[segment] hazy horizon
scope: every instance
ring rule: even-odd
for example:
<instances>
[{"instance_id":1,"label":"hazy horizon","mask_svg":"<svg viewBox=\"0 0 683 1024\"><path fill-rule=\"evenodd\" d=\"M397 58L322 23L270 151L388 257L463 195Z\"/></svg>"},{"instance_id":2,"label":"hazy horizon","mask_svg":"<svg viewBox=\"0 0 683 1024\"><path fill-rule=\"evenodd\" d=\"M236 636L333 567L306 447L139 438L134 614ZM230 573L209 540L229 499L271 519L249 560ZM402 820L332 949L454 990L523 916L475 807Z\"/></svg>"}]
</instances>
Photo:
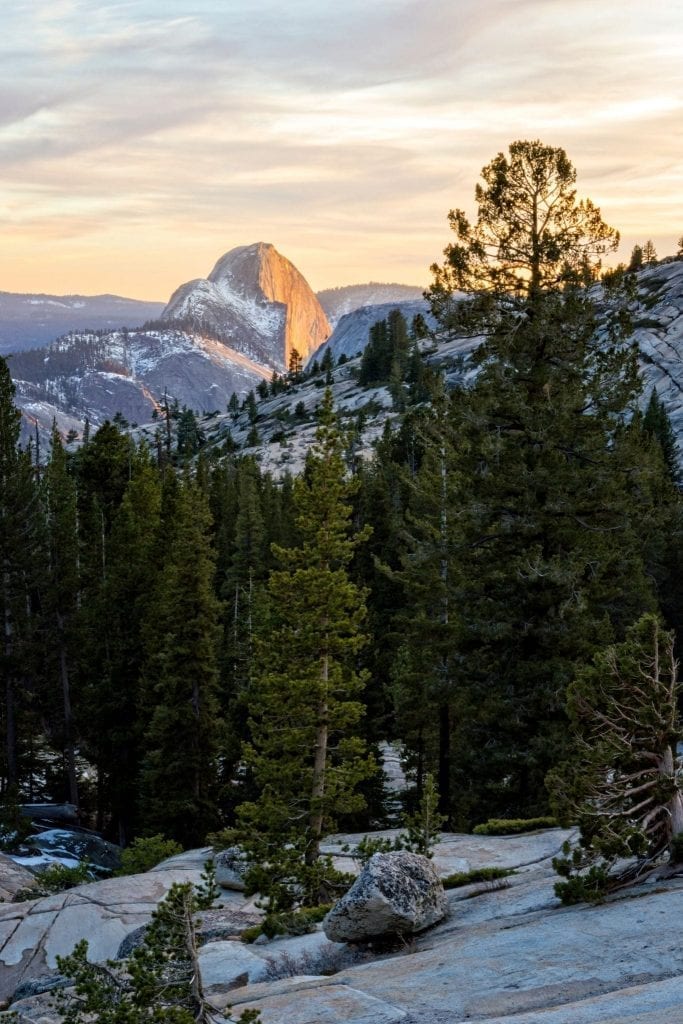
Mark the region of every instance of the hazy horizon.
<instances>
[{"instance_id":1,"label":"hazy horizon","mask_svg":"<svg viewBox=\"0 0 683 1024\"><path fill-rule=\"evenodd\" d=\"M622 236L621 259L637 243L652 238L661 257L673 252L683 228L683 164L681 160L683 7L635 0L597 4L592 0L421 0L347 0L342 9L324 10L312 0L255 0L247 11L232 1L200 0L190 7L178 0L20 0L4 13L0 111L0 200L5 228L0 258L0 291L112 294L164 302L183 281L207 275L220 254L236 246L267 240L296 265L315 290L370 281L424 285L449 238L447 212L456 205L473 212L473 191L482 166L517 137L564 147L578 171L578 194L590 196Z\"/></svg>"}]
</instances>

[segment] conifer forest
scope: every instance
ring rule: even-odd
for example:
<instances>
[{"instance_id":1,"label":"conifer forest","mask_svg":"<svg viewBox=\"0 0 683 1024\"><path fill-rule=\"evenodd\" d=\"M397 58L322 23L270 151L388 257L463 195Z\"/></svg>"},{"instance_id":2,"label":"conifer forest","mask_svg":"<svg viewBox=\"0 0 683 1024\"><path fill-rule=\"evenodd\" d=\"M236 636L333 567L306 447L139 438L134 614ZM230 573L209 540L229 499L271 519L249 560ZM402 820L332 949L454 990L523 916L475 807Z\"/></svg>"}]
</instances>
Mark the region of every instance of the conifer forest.
<instances>
[{"instance_id":1,"label":"conifer forest","mask_svg":"<svg viewBox=\"0 0 683 1024\"><path fill-rule=\"evenodd\" d=\"M332 359L308 369L297 365L247 398L258 437L258 398L296 385L306 374L320 376L317 432L301 475L276 479L238 450L205 450L194 414L162 407L158 445L147 446L122 422L106 422L75 446L54 433L48 453L19 443L20 421L8 365L0 361L0 551L3 618L0 783L4 803L65 802L77 805L81 822L125 847L138 837L161 834L191 848L223 828L247 837L258 863L273 863L276 848L299 861L319 896L320 840L326 833L383 827L387 812L379 764L381 743L400 741L416 804L433 778L445 827L464 832L492 818L532 818L551 814L580 822L587 791L619 770L634 779L642 754L674 748L678 739L676 679L652 668L650 692L623 708L640 657L656 640L672 663L683 611L682 520L675 440L658 396L643 396L627 310L635 268L603 269L619 238L590 200L576 198L575 171L563 149L517 141L483 168L472 221L458 208L449 214L451 237L427 293L436 327L395 314L374 327L357 371L358 384L385 383L398 413L367 459L356 457L352 422L340 422L332 399ZM463 386L451 387L425 356L431 346L465 335L478 339ZM632 831L614 838L633 852L656 818L658 849L670 842L678 819L627 815ZM637 749L619 726L629 715L658 735ZM651 714L666 708L668 717L655 730Z\"/></svg>"}]
</instances>

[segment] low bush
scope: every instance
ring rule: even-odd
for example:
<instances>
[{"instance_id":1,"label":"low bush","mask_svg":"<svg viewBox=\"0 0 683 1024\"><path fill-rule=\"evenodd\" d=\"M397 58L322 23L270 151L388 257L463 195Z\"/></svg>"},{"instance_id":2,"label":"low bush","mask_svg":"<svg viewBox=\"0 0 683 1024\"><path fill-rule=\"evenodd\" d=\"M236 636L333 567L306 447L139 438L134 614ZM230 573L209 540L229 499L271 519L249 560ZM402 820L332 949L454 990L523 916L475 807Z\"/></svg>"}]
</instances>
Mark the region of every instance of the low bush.
<instances>
[{"instance_id":1,"label":"low bush","mask_svg":"<svg viewBox=\"0 0 683 1024\"><path fill-rule=\"evenodd\" d=\"M149 837L141 837L133 841L131 845L122 852L121 859L121 866L116 873L117 877L146 872L164 860L182 852L182 846L174 840L167 838L160 834Z\"/></svg>"},{"instance_id":2,"label":"low bush","mask_svg":"<svg viewBox=\"0 0 683 1024\"><path fill-rule=\"evenodd\" d=\"M373 955L369 950L347 945L341 948L336 943L326 942L314 951L305 951L297 956L284 951L278 956L270 956L265 958L267 981L273 981L288 977L294 977L305 975L330 976L348 968L372 959Z\"/></svg>"},{"instance_id":3,"label":"low bush","mask_svg":"<svg viewBox=\"0 0 683 1024\"><path fill-rule=\"evenodd\" d=\"M542 829L557 828L559 824L556 818L547 816L528 819L492 819L474 827L473 833L479 835L504 835L524 833Z\"/></svg>"},{"instance_id":4,"label":"low bush","mask_svg":"<svg viewBox=\"0 0 683 1024\"><path fill-rule=\"evenodd\" d=\"M55 861L36 875L36 885L29 888L21 889L14 897L14 902L23 902L65 891L74 887L94 880L94 875L88 862L83 860L73 867Z\"/></svg>"},{"instance_id":5,"label":"low bush","mask_svg":"<svg viewBox=\"0 0 683 1024\"><path fill-rule=\"evenodd\" d=\"M442 883L445 889L449 890L475 883L488 882L504 878L516 873L514 869L509 868L487 867L483 867L466 872L459 872L449 875L442 879Z\"/></svg>"},{"instance_id":6,"label":"low bush","mask_svg":"<svg viewBox=\"0 0 683 1024\"><path fill-rule=\"evenodd\" d=\"M317 924L324 918L331 908L331 903L314 907L306 907L295 911L284 913L268 913L260 924L245 929L241 934L240 939L246 943L252 943L262 934L269 938L273 938L278 935L289 935L298 936L314 932Z\"/></svg>"}]
</instances>

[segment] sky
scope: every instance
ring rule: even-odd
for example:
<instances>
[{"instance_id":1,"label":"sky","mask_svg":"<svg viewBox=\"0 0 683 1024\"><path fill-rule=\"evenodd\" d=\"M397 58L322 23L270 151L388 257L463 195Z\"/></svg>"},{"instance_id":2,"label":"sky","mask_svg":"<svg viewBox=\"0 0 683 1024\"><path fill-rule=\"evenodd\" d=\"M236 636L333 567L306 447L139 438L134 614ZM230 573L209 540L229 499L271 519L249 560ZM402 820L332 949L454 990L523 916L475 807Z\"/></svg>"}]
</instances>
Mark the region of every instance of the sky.
<instances>
[{"instance_id":1,"label":"sky","mask_svg":"<svg viewBox=\"0 0 683 1024\"><path fill-rule=\"evenodd\" d=\"M206 275L221 254L238 245L269 241L298 267L315 290L371 280L425 285L449 238L447 211L456 206L474 214L474 186L483 165L515 139L536 139L565 149L578 171L578 191L600 205L604 219L622 232L622 258L638 243L652 238L660 256L673 253L683 230L683 2L677 0L212 0L16 0L3 6L0 46L0 291L111 294L164 301L181 282Z\"/></svg>"}]
</instances>

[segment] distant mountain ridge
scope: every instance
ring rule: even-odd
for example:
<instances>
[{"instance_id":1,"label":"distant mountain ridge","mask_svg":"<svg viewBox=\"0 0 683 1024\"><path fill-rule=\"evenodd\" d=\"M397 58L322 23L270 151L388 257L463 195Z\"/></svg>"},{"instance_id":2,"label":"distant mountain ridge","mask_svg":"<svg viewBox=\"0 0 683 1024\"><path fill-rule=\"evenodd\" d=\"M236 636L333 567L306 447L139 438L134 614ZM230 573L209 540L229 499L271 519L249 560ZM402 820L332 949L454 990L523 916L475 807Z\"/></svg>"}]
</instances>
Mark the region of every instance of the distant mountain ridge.
<instances>
[{"instance_id":1,"label":"distant mountain ridge","mask_svg":"<svg viewBox=\"0 0 683 1024\"><path fill-rule=\"evenodd\" d=\"M318 292L317 297L332 326L336 326L342 317L361 307L386 304L390 303L394 305L408 302L423 301L424 288L410 285L391 283L368 282L364 284L349 285L326 289Z\"/></svg>"},{"instance_id":2,"label":"distant mountain ridge","mask_svg":"<svg viewBox=\"0 0 683 1024\"><path fill-rule=\"evenodd\" d=\"M144 315L143 325L112 330L69 330L46 346L13 353L9 364L17 389L17 400L24 414L24 432L48 433L54 417L61 431L80 430L86 416L94 427L119 412L131 423L149 423L166 392L170 399L203 413L224 410L233 391L241 396L274 373L286 371L293 348L306 360L332 335L332 328L319 301L297 268L269 243L260 242L231 249L218 260L207 278L191 280L175 290L166 306L152 303L132 303ZM337 311L371 298L389 298L392 309L398 298L421 293L420 289L408 286L371 283L327 290L327 297ZM73 303L54 299L67 318L80 309L84 316L95 308L86 298L74 297ZM24 296L23 316L45 303L52 309L52 297ZM366 341L359 321L357 351Z\"/></svg>"},{"instance_id":3,"label":"distant mountain ridge","mask_svg":"<svg viewBox=\"0 0 683 1024\"><path fill-rule=\"evenodd\" d=\"M219 327L189 329L185 316L196 313L197 281L178 289L155 323L131 330L72 332L47 347L18 353L10 358L10 368L17 387L17 400L24 413L26 430L36 427L47 433L55 416L61 430L80 430L87 415L94 427L120 410L129 422L149 423L166 390L170 398L199 412L220 412L212 421L218 429L233 391L242 396L283 365L286 352L284 303L275 301L269 306L259 281L260 269L252 262L251 275L239 272L239 287L233 290L245 309L256 310L262 348L257 359L253 357L253 319L245 329L244 350L237 336L233 347L215 336ZM638 275L638 297L631 304L635 340L639 346L646 401L655 386L683 448L683 261L664 261L641 269ZM392 299L388 303L357 308L339 320L332 335L316 353L318 360L328 347L337 361L342 354L351 359L365 347L370 326L399 307L409 322L416 312L427 313L425 300L403 302ZM477 339L455 338L430 342L429 361L441 366L453 385L468 374L466 359ZM227 261L233 272L248 249L257 250L258 246L232 250L240 255ZM225 283L225 256L217 264L219 279ZM235 317L239 301L227 302L229 316ZM363 293L355 286L337 291L358 296ZM369 400L360 393L353 398L354 408ZM269 337L262 329L269 317L274 329ZM310 404L320 392L310 384ZM274 435L283 428L279 422L272 427ZM291 416L298 401L293 392ZM352 380L344 380L353 393Z\"/></svg>"},{"instance_id":4,"label":"distant mountain ridge","mask_svg":"<svg viewBox=\"0 0 683 1024\"><path fill-rule=\"evenodd\" d=\"M163 303L137 300L109 294L91 296L18 293L0 291L0 355L45 345L69 331L80 330L114 330L125 327L134 327L159 317L164 307Z\"/></svg>"}]
</instances>

